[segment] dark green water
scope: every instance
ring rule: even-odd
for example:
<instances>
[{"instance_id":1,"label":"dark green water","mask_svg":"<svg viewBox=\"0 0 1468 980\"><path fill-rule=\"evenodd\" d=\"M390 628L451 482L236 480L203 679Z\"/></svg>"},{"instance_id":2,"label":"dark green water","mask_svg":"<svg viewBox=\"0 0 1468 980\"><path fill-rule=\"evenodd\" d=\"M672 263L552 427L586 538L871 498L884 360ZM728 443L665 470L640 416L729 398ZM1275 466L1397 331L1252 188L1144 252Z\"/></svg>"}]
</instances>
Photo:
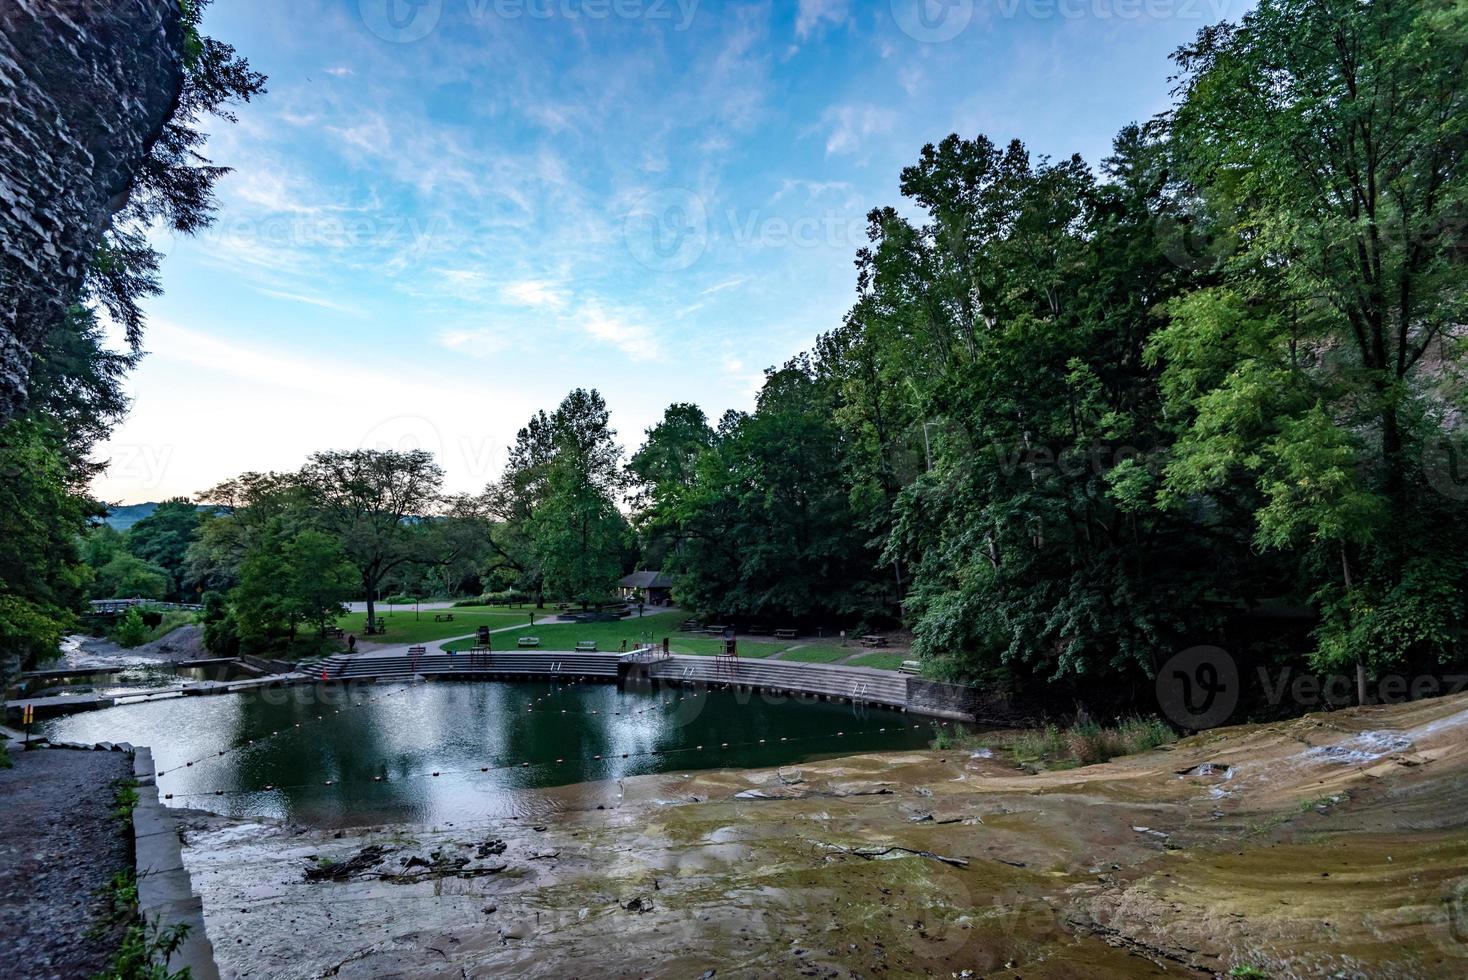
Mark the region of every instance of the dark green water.
<instances>
[{"instance_id":1,"label":"dark green water","mask_svg":"<svg viewBox=\"0 0 1468 980\"><path fill-rule=\"evenodd\" d=\"M43 730L56 741L124 741L153 748L161 792L174 795L170 805L205 809L228 815L282 817L321 826L348 826L392 822L439 823L548 814L567 804L534 791L596 780L727 767L769 767L840 754L927 746L933 723L890 710L729 692L670 689L654 692L623 692L610 685L446 682L428 684L367 686L351 691L302 687L224 696L181 698L126 706L48 721Z\"/></svg>"}]
</instances>

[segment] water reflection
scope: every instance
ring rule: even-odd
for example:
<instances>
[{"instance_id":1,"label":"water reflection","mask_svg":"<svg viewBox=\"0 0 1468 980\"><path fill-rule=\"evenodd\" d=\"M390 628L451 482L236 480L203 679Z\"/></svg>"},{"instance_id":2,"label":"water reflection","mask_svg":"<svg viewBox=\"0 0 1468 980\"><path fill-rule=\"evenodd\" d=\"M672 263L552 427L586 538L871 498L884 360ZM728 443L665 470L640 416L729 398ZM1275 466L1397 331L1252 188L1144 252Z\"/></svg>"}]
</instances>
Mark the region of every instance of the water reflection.
<instances>
[{"instance_id":1,"label":"water reflection","mask_svg":"<svg viewBox=\"0 0 1468 980\"><path fill-rule=\"evenodd\" d=\"M544 814L556 805L535 789L635 775L729 767L768 767L831 754L925 746L932 727L895 711L731 692L684 689L621 691L612 686L529 683L435 683L339 689L279 688L232 696L190 698L125 706L48 722L44 730L55 740L124 742L152 746L163 792L173 795L172 803L237 816L281 817L315 825L338 826L394 822L435 823Z\"/></svg>"}]
</instances>

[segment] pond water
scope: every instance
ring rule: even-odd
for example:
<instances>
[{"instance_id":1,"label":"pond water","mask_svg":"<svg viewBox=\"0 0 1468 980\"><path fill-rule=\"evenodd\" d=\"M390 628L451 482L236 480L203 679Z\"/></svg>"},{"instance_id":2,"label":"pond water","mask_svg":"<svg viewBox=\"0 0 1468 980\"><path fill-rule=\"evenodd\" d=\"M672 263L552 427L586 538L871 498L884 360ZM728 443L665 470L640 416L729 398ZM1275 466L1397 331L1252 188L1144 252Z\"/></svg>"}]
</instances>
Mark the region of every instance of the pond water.
<instances>
[{"instance_id":1,"label":"pond water","mask_svg":"<svg viewBox=\"0 0 1468 980\"><path fill-rule=\"evenodd\" d=\"M738 767L768 767L851 753L927 747L934 723L892 710L728 691L683 688L635 692L594 684L434 682L357 688L274 688L236 695L180 698L125 706L50 720L41 727L54 741L127 741L153 750L161 793L173 795L170 804L237 816L282 817L318 826L356 826L392 822L433 823L546 815L570 805L567 795L537 792L548 788L636 775Z\"/></svg>"}]
</instances>

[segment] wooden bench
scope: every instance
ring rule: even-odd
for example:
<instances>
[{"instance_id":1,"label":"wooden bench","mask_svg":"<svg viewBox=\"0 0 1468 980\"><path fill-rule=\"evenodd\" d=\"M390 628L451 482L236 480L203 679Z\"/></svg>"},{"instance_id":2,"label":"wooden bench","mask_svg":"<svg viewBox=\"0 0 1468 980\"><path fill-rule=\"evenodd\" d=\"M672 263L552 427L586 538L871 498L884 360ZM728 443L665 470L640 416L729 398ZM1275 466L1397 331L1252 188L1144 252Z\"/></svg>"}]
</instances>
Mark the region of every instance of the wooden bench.
<instances>
[{"instance_id":1,"label":"wooden bench","mask_svg":"<svg viewBox=\"0 0 1468 980\"><path fill-rule=\"evenodd\" d=\"M579 653L588 652L598 652L598 645L596 641L581 641L576 644L575 651Z\"/></svg>"},{"instance_id":2,"label":"wooden bench","mask_svg":"<svg viewBox=\"0 0 1468 980\"><path fill-rule=\"evenodd\" d=\"M450 613L445 614L441 614L435 615L434 622L454 622L454 614Z\"/></svg>"},{"instance_id":3,"label":"wooden bench","mask_svg":"<svg viewBox=\"0 0 1468 980\"><path fill-rule=\"evenodd\" d=\"M910 675L916 675L921 673L922 666L920 661L908 660L903 661L899 669L900 673Z\"/></svg>"},{"instance_id":4,"label":"wooden bench","mask_svg":"<svg viewBox=\"0 0 1468 980\"><path fill-rule=\"evenodd\" d=\"M345 631L339 627L323 627L321 631L322 638L335 638L340 639L345 637Z\"/></svg>"},{"instance_id":5,"label":"wooden bench","mask_svg":"<svg viewBox=\"0 0 1468 980\"><path fill-rule=\"evenodd\" d=\"M518 640L518 646L521 648L539 648L541 640L537 637L520 637Z\"/></svg>"},{"instance_id":6,"label":"wooden bench","mask_svg":"<svg viewBox=\"0 0 1468 980\"><path fill-rule=\"evenodd\" d=\"M791 629L780 629L775 632L776 638L782 640L795 640L799 636L798 631Z\"/></svg>"},{"instance_id":7,"label":"wooden bench","mask_svg":"<svg viewBox=\"0 0 1468 980\"><path fill-rule=\"evenodd\" d=\"M879 648L886 647L889 641L887 637L875 635L869 635L861 637L861 642L865 647L872 648Z\"/></svg>"},{"instance_id":8,"label":"wooden bench","mask_svg":"<svg viewBox=\"0 0 1468 980\"><path fill-rule=\"evenodd\" d=\"M689 620L680 625L680 632L701 632L704 628L703 624L696 620Z\"/></svg>"}]
</instances>

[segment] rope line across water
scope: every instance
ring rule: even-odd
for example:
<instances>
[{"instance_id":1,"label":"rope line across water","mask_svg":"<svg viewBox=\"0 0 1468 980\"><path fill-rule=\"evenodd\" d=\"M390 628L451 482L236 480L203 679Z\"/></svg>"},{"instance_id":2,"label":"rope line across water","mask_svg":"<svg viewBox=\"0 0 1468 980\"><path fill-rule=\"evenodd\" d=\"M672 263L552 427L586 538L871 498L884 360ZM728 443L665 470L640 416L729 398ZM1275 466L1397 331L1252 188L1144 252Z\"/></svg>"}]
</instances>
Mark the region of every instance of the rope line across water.
<instances>
[{"instance_id":1,"label":"rope line across water","mask_svg":"<svg viewBox=\"0 0 1468 980\"><path fill-rule=\"evenodd\" d=\"M275 785L271 783L257 789L218 789L210 791L165 794L165 799L188 799L248 795L314 787L377 784L447 776L481 774L567 765L565 757L552 761L508 763L460 769L426 771L389 777L377 776L370 778ZM722 743L712 748L704 745L669 749L658 749L628 753L615 753L608 757L597 755L590 757L571 758L573 762L588 762L677 755L696 752L725 752L770 744L772 739L766 738L744 743ZM848 737L845 731L818 735L778 738L779 745ZM888 729L903 730L904 726L884 726L879 728L855 731L850 734L855 737L886 733ZM911 729L921 730L922 725L916 724Z\"/></svg>"}]
</instances>

